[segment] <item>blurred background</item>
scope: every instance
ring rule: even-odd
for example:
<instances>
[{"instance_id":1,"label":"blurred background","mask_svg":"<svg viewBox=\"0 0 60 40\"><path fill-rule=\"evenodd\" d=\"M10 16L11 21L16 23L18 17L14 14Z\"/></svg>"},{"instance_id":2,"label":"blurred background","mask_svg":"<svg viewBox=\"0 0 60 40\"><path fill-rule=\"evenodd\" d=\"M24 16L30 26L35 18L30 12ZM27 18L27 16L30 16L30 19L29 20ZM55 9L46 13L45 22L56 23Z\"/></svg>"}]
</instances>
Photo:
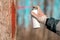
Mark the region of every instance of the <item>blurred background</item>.
<instances>
[{"instance_id":1,"label":"blurred background","mask_svg":"<svg viewBox=\"0 0 60 40\"><path fill-rule=\"evenodd\" d=\"M38 6L36 5L40 6L41 9L44 13L45 14L49 17L52 17L56 19L60 19L60 7L59 3L60 5L60 0L18 0L17 3L17 7L21 7L17 9L17 25L18 23L17 32L17 40L60 40L59 36L52 32L47 29L46 28L42 23L41 26L39 29L34 29L32 25L33 25L31 17L33 17L31 15L31 11L33 6Z\"/></svg>"}]
</instances>

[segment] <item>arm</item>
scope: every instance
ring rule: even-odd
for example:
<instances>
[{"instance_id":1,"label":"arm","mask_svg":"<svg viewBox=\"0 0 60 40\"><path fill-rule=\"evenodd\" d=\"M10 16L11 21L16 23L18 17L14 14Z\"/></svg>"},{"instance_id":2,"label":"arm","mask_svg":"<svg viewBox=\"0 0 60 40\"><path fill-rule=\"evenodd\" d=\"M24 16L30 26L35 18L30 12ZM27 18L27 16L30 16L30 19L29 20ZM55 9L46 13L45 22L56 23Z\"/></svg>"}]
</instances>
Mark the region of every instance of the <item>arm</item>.
<instances>
[{"instance_id":1,"label":"arm","mask_svg":"<svg viewBox=\"0 0 60 40\"><path fill-rule=\"evenodd\" d=\"M50 30L60 35L60 21L55 19L51 17L52 18L48 18L42 11L39 6L37 6L38 10L38 14L33 13L35 12L30 13L41 23L45 24L49 30Z\"/></svg>"}]
</instances>

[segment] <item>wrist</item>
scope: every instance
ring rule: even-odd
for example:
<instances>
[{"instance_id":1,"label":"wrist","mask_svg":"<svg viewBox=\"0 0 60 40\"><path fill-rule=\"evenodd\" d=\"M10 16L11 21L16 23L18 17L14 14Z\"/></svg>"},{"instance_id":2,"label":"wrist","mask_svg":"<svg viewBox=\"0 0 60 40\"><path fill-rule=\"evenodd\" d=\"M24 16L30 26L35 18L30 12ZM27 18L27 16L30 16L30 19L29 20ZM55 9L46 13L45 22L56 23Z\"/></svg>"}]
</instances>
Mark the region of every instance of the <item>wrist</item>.
<instances>
[{"instance_id":1,"label":"wrist","mask_svg":"<svg viewBox=\"0 0 60 40\"><path fill-rule=\"evenodd\" d=\"M39 22L43 23L44 24L45 24L48 17L44 15L45 16L42 16L38 18Z\"/></svg>"}]
</instances>

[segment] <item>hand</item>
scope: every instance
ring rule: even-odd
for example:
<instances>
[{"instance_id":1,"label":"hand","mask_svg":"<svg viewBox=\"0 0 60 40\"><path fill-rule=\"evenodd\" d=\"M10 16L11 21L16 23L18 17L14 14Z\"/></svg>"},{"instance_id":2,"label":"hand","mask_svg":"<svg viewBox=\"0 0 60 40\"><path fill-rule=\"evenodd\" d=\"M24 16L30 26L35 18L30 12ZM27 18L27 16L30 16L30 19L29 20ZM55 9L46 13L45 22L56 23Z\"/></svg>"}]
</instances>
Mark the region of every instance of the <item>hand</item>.
<instances>
[{"instance_id":1,"label":"hand","mask_svg":"<svg viewBox=\"0 0 60 40\"><path fill-rule=\"evenodd\" d=\"M33 11L31 12L32 16L33 16L40 22L45 24L47 17L42 11L39 6L37 6L38 10L38 13L36 15Z\"/></svg>"}]
</instances>

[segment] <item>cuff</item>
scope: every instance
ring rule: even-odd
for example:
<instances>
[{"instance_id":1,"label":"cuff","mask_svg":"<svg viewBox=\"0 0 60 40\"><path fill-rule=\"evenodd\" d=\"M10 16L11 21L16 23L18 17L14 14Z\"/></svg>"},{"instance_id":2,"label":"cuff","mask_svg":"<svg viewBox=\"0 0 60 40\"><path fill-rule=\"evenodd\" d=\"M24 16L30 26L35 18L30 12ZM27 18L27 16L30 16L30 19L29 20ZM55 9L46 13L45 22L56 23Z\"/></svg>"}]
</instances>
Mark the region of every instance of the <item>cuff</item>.
<instances>
[{"instance_id":1,"label":"cuff","mask_svg":"<svg viewBox=\"0 0 60 40\"><path fill-rule=\"evenodd\" d=\"M54 31L52 32L56 32L56 20L53 18L47 18L45 24L49 30Z\"/></svg>"}]
</instances>

